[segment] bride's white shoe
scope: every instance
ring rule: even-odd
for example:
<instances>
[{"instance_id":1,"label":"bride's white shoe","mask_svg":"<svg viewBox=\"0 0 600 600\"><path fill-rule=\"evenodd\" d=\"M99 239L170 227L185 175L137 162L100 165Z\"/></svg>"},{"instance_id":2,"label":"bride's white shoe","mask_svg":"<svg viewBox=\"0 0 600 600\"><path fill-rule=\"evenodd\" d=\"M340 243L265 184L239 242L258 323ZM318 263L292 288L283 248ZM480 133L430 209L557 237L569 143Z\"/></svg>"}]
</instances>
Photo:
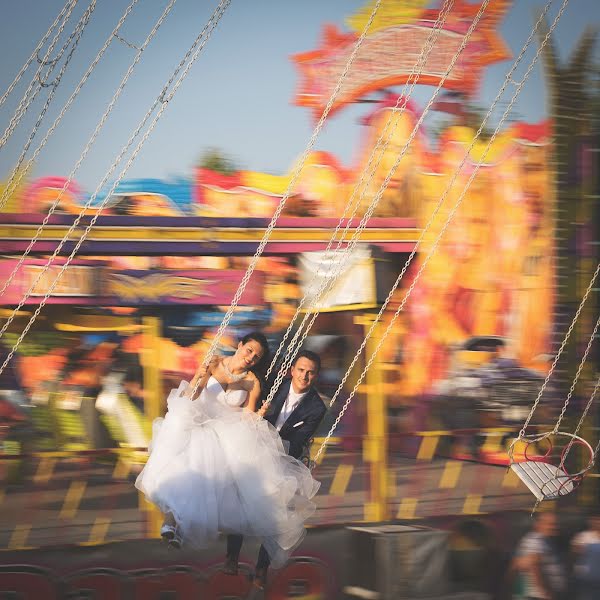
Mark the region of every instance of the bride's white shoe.
<instances>
[{"instance_id":1,"label":"bride's white shoe","mask_svg":"<svg viewBox=\"0 0 600 600\"><path fill-rule=\"evenodd\" d=\"M160 532L161 537L166 541L171 541L175 537L176 533L176 526L167 523L163 523Z\"/></svg>"}]
</instances>

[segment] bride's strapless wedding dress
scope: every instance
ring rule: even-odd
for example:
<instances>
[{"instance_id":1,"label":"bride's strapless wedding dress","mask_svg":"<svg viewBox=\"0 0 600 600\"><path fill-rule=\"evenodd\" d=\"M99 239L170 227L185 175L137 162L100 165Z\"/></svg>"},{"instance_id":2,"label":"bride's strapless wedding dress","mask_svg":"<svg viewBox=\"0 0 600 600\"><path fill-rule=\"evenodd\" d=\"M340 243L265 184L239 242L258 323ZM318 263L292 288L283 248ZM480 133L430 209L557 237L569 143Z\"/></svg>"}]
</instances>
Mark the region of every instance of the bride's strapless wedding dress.
<instances>
[{"instance_id":1,"label":"bride's strapless wedding dress","mask_svg":"<svg viewBox=\"0 0 600 600\"><path fill-rule=\"evenodd\" d=\"M157 419L154 423L149 459L136 481L136 487L164 513L172 511L185 542L195 547L204 547L217 538L219 533L236 533L259 538L269 554L274 566L282 565L305 535L304 523L316 508L312 500L319 486L305 465L287 454L277 430L260 416L242 407L247 397L246 390L230 387L226 391L212 375L198 399L191 402L189 385L185 382L171 392L167 400L168 411L164 419Z\"/></svg>"}]
</instances>

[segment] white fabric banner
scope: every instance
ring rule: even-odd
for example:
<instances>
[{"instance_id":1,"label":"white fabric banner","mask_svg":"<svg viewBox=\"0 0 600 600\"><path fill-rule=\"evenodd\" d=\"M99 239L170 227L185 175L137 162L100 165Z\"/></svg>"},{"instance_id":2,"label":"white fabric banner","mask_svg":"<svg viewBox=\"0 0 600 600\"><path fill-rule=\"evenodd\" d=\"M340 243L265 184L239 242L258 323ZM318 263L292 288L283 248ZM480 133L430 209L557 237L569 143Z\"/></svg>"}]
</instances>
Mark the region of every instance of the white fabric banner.
<instances>
[{"instance_id":1,"label":"white fabric banner","mask_svg":"<svg viewBox=\"0 0 600 600\"><path fill-rule=\"evenodd\" d=\"M302 253L299 257L299 281L302 293L307 295L306 309L311 308L325 309L354 304L376 304L375 270L370 248L366 246L358 246L344 260L344 264L340 266L339 262L343 257L343 251L311 252ZM315 297L323 285L328 289L329 283L337 273L341 273L328 293L327 292L315 306Z\"/></svg>"}]
</instances>

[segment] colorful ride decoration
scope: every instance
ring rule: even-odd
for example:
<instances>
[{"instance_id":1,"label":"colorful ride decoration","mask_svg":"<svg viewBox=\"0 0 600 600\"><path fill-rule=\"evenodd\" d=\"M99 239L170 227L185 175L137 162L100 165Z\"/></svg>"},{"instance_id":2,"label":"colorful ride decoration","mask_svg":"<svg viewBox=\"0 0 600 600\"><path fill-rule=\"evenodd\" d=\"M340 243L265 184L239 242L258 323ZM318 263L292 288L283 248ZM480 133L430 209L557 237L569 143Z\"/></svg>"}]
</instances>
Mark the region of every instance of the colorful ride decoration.
<instances>
[{"instance_id":1,"label":"colorful ride decoration","mask_svg":"<svg viewBox=\"0 0 600 600\"><path fill-rule=\"evenodd\" d=\"M410 396L431 392L448 368L450 350L472 336L491 335L502 336L508 340L507 355L524 367L545 368L543 356L549 349L553 311L553 234L551 216L553 205L550 164L549 128L547 122L534 126L515 124L497 138L427 266L407 305L404 326L407 332L403 344L406 394ZM452 127L441 138L435 165L430 163L430 171L419 176L422 188L419 223L423 226L446 188L475 132L463 127ZM411 272L416 272L432 245L480 157L486 142L476 144L425 238Z\"/></svg>"},{"instance_id":2,"label":"colorful ride decoration","mask_svg":"<svg viewBox=\"0 0 600 600\"><path fill-rule=\"evenodd\" d=\"M78 184L63 177L53 176L36 179L27 186L22 195L20 203L14 203L13 208L14 212L31 213L43 213L47 212L52 204L59 198L59 210L66 212L74 212L79 213L85 204L85 196Z\"/></svg>"},{"instance_id":3,"label":"colorful ride decoration","mask_svg":"<svg viewBox=\"0 0 600 600\"><path fill-rule=\"evenodd\" d=\"M549 122L534 124L515 123L497 137L445 235L426 268L399 325L399 333L389 344L389 356L403 355L402 394L409 397L431 392L437 381L447 376L451 348L476 335L497 335L510 339L509 353L524 367L543 368L540 356L547 352L553 312L552 253L553 234L550 216L553 200L550 164ZM164 182L141 180L121 183L105 214L114 214L233 217L270 217L289 186L290 174L280 176L244 171L228 176L198 168L194 181ZM396 100L389 95L364 119L365 131L356 163L346 168L330 152L313 151L287 202L284 216L312 217L317 227L320 218L340 216L368 162L372 150L390 118L388 146L362 198L358 215L362 215L409 137L420 113L411 102L403 113L392 110ZM431 139L419 131L397 169L374 212L374 217L404 217L408 226L424 226L463 157L475 130L456 124L443 131L435 148ZM429 250L488 142L481 139L475 146L421 246L412 273ZM59 180L34 180L24 198L24 208L41 210L62 185ZM73 184L60 202L61 210L77 213L86 196ZM399 302L409 279L408 275L396 295Z\"/></svg>"},{"instance_id":4,"label":"colorful ride decoration","mask_svg":"<svg viewBox=\"0 0 600 600\"><path fill-rule=\"evenodd\" d=\"M452 350L475 336L499 336L508 340L506 352L523 367L541 370L546 366L543 356L548 351L554 301L553 227L550 216L555 202L550 160L551 123L513 124L497 136L452 222L433 255L384 350L384 360L400 364L396 400L435 392L437 383L448 377ZM378 91L379 101L362 121L364 132L352 164L346 166L325 149L311 152L293 188L288 190L294 168L280 175L243 170L227 175L198 167L192 177L172 180L140 179L121 181L102 214L159 217L270 218L285 195L289 195L282 216L307 218L306 227L332 228L321 219L341 217L383 132L387 146L361 198L357 216L361 216L380 188L393 164L411 137L421 109L409 101L403 111L394 110L398 98L388 88L405 82L439 12L426 8L426 1L384 3L368 34L333 111ZM436 140L421 126L391 178L373 214L374 218L401 218L403 228L424 227L476 132L465 124L465 102L473 97L487 65L510 57L496 30L510 3L506 0L492 0L445 86L455 106L447 111L451 122ZM347 21L351 31L342 32L334 26L325 27L323 48L292 57L302 75L295 103L309 107L317 117L328 97L328 82L335 81L372 8L372 1ZM436 85L481 4L459 0L455 4L418 82ZM62 193L58 210L77 215L91 196L62 178L42 178L31 183L14 212L41 212ZM481 138L474 146L453 187L423 241L414 262L391 305L400 303L411 276L421 265L488 143ZM188 290L196 285L180 273L145 273L114 275L112 286L136 294L135 303L164 299L167 289ZM274 320L285 328L287 314L295 309L292 301L277 303ZM90 215L106 197L100 192L86 210ZM182 270L176 256L166 269Z\"/></svg>"},{"instance_id":5,"label":"colorful ride decoration","mask_svg":"<svg viewBox=\"0 0 600 600\"><path fill-rule=\"evenodd\" d=\"M191 184L188 179L181 178L173 181L163 181L156 179L136 179L122 181L117 187L103 210L103 214L112 215L153 216L175 217L190 214L192 198ZM45 177L33 181L24 191L20 202L10 212L34 213L47 212L50 206L58 200L57 210L64 213L77 214L83 211L87 215L94 215L99 207L105 200L110 187L101 191L93 197L89 194L83 192L77 183L62 177Z\"/></svg>"},{"instance_id":6,"label":"colorful ride decoration","mask_svg":"<svg viewBox=\"0 0 600 600\"><path fill-rule=\"evenodd\" d=\"M403 2L383 3L345 79L329 114L376 91L406 83L410 78L416 58L420 53L441 11L425 8L424 2ZM310 108L315 119L320 117L372 12L375 2L371 1L356 15L348 19L353 32L342 32L334 25L326 25L323 31L321 48L298 54L292 57L301 76L294 101L298 105ZM510 4L507 0L498 0L490 2L480 22L445 82L443 87L471 94L475 93L483 71L487 65L510 58L510 52L497 32L497 26ZM437 85L446 72L454 55L458 52L464 36L481 4L460 1L454 3L451 13L440 31L433 50L429 55L421 71L419 84Z\"/></svg>"},{"instance_id":7,"label":"colorful ride decoration","mask_svg":"<svg viewBox=\"0 0 600 600\"><path fill-rule=\"evenodd\" d=\"M195 201L195 214L202 216L271 217L290 185L291 175L295 170L292 166L289 174L279 176L249 171L240 171L232 175L224 175L200 168L196 170ZM331 153L321 151L316 151L309 154L301 173L289 195L283 215L288 216L319 217L339 217L342 213L348 186L352 179L351 171L344 168Z\"/></svg>"}]
</instances>

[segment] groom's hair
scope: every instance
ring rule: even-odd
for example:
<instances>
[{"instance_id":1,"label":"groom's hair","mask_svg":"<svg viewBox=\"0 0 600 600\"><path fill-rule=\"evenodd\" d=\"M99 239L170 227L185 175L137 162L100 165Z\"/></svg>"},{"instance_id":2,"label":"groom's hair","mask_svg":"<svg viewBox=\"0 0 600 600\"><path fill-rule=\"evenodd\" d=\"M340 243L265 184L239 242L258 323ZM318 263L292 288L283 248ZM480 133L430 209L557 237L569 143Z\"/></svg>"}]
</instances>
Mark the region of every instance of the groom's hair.
<instances>
[{"instance_id":1,"label":"groom's hair","mask_svg":"<svg viewBox=\"0 0 600 600\"><path fill-rule=\"evenodd\" d=\"M317 372L319 372L321 368L321 360L319 355L312 351L303 349L298 352L293 361L291 365L292 367L295 366L298 360L303 357L315 363L317 368Z\"/></svg>"}]
</instances>

